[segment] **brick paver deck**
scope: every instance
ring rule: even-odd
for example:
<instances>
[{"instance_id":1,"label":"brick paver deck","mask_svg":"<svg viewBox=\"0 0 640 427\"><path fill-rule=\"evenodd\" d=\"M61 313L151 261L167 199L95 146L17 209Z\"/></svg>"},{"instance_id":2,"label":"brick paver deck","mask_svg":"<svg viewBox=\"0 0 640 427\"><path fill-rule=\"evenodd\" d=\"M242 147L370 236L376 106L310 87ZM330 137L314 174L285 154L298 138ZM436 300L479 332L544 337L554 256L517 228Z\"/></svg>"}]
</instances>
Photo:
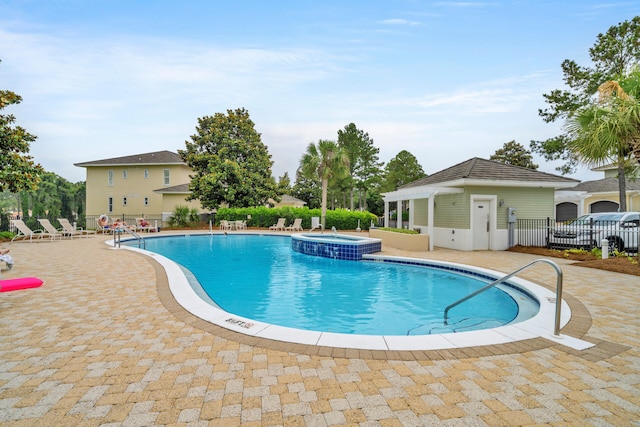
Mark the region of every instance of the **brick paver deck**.
<instances>
[{"instance_id":1,"label":"brick paver deck","mask_svg":"<svg viewBox=\"0 0 640 427\"><path fill-rule=\"evenodd\" d=\"M562 332L598 344L589 350L577 351L542 338L504 345L445 351L395 353L297 346L251 339L208 324L188 314L172 300L163 271L149 257L107 247L102 236L84 239L6 245L17 262L13 271L2 270L2 279L35 275L45 281L41 288L0 293L0 426L140 426L163 425L329 426L518 425L640 425L640 278L573 266L562 260L566 296L576 317ZM532 260L533 255L499 252L458 252L439 249L431 253L399 254L460 262L510 272ZM522 277L551 288L555 283L555 272L542 264L525 272Z\"/></svg>"}]
</instances>

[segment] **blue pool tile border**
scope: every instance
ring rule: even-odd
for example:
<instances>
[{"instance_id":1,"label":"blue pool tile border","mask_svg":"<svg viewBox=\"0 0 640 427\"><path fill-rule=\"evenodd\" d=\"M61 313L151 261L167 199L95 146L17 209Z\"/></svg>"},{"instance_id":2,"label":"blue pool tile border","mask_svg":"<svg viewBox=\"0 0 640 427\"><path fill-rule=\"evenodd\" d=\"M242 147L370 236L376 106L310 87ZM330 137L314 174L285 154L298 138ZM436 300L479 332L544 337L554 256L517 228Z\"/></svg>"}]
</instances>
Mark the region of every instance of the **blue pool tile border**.
<instances>
[{"instance_id":1,"label":"blue pool tile border","mask_svg":"<svg viewBox=\"0 0 640 427\"><path fill-rule=\"evenodd\" d=\"M350 236L343 241L339 242L322 241L323 235L314 236L296 235L291 235L291 247L293 251L309 255L343 260L356 261L362 261L363 255L381 252L382 248L382 243L380 239L364 238L354 238ZM325 235L330 239L332 235Z\"/></svg>"}]
</instances>

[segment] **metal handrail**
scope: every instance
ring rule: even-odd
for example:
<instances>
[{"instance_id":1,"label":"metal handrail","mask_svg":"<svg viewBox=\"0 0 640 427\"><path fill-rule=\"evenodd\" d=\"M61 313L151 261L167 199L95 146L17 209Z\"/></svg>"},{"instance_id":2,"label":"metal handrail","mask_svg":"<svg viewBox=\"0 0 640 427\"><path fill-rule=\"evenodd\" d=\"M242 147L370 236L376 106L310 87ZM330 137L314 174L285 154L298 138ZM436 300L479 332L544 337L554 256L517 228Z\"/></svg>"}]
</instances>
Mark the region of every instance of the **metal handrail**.
<instances>
[{"instance_id":1,"label":"metal handrail","mask_svg":"<svg viewBox=\"0 0 640 427\"><path fill-rule=\"evenodd\" d=\"M562 297L563 275L562 271L558 265L554 262L546 259L537 259L509 274L497 280L470 294L446 307L444 311L444 322L447 326L448 314L450 309L499 284L509 279L524 270L537 263L541 262L549 264L555 269L557 274L556 287L556 305L554 329L554 335L558 337L560 328L561 307Z\"/></svg>"},{"instance_id":2,"label":"metal handrail","mask_svg":"<svg viewBox=\"0 0 640 427\"><path fill-rule=\"evenodd\" d=\"M133 230L127 227L120 227L122 228L113 229L114 237L113 241L114 243L114 247L120 247L121 239L121 233L124 232L131 234L135 238L137 239L138 243L138 247L140 248L142 243L142 248L146 250L146 243L145 239Z\"/></svg>"}]
</instances>

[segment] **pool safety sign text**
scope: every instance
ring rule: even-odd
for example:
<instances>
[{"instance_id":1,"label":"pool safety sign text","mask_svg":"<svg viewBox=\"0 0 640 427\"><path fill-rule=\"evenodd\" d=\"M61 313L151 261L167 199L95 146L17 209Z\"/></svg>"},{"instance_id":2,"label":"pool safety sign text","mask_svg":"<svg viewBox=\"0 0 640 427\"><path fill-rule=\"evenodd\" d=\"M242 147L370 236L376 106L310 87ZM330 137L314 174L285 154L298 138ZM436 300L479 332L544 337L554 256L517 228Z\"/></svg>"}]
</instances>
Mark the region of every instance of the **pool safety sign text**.
<instances>
[{"instance_id":1,"label":"pool safety sign text","mask_svg":"<svg viewBox=\"0 0 640 427\"><path fill-rule=\"evenodd\" d=\"M249 322L246 322L242 320L231 318L229 318L225 320L225 322L242 327L248 329L254 326L254 324Z\"/></svg>"}]
</instances>

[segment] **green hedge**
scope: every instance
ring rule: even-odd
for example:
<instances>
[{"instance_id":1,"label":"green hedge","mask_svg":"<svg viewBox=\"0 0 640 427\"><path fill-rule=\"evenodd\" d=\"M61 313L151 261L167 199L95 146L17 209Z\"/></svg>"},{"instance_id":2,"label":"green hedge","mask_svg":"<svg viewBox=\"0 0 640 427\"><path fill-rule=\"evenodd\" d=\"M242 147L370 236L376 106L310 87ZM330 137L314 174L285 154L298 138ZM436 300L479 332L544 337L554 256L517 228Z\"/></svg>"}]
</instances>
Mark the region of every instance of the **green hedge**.
<instances>
[{"instance_id":1,"label":"green hedge","mask_svg":"<svg viewBox=\"0 0 640 427\"><path fill-rule=\"evenodd\" d=\"M216 225L222 220L246 220L249 227L267 228L277 223L279 217L286 218L286 225L290 225L297 218L302 218L302 227L305 229L311 229L311 217L321 217L321 210L317 209L286 207L276 208L259 207L255 208L219 208L215 216ZM327 210L326 219L326 228L330 229L335 226L337 230L350 230L358 228L358 220L360 220L360 228L364 230L368 230L372 221L376 222L378 218L374 214L364 211L352 211L341 209L336 210Z\"/></svg>"}]
</instances>

